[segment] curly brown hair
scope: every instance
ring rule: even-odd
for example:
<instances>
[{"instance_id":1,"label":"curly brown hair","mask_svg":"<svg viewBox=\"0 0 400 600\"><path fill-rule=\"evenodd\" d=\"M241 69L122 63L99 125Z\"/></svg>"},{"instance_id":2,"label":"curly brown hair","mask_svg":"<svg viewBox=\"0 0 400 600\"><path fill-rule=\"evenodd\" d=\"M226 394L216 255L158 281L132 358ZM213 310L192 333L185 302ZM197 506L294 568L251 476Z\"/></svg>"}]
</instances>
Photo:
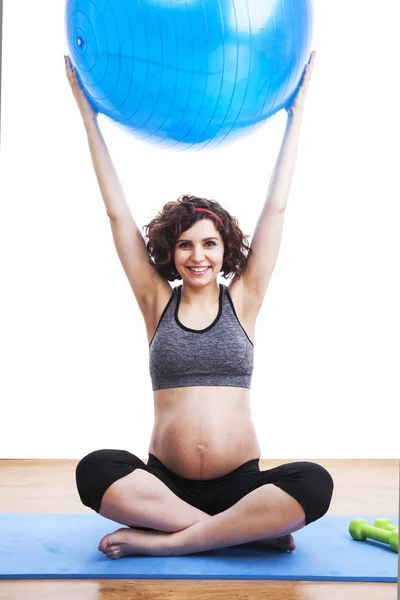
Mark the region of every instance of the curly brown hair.
<instances>
[{"instance_id":1,"label":"curly brown hair","mask_svg":"<svg viewBox=\"0 0 400 600\"><path fill-rule=\"evenodd\" d=\"M189 229L198 221L205 218L211 219L223 239L224 247L224 255L222 267L222 274L225 279L234 274L239 277L244 273L248 259L252 252L248 240L249 235L244 235L239 227L237 219L229 214L218 202L190 195L182 195L178 200L167 202L157 216L143 227L147 241L146 246L148 251L150 263L164 279L171 281L183 279L176 270L174 259L175 245L181 234ZM223 227L215 217L203 212L196 212L195 208L203 208L213 211L223 221Z\"/></svg>"}]
</instances>

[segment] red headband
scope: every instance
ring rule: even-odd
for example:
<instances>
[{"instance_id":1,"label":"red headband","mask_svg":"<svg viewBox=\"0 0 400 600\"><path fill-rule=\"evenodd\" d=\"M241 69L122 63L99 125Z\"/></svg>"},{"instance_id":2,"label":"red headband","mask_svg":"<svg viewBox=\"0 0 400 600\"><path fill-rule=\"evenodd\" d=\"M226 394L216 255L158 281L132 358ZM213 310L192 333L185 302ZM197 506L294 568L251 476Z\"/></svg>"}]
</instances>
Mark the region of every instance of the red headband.
<instances>
[{"instance_id":1,"label":"red headband","mask_svg":"<svg viewBox=\"0 0 400 600\"><path fill-rule=\"evenodd\" d=\"M220 223L222 227L224 226L223 222L219 216L215 213L212 211L208 209L202 208L196 208L195 211L199 211L206 212L210 214L216 218Z\"/></svg>"}]
</instances>

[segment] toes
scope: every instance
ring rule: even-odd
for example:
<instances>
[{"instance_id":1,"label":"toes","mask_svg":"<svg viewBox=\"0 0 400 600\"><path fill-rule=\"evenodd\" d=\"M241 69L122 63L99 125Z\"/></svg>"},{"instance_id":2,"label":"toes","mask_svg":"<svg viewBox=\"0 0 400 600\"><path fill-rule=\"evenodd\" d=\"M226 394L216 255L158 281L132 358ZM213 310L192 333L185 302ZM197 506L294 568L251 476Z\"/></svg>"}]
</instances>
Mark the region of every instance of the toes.
<instances>
[{"instance_id":1,"label":"toes","mask_svg":"<svg viewBox=\"0 0 400 600\"><path fill-rule=\"evenodd\" d=\"M294 551L296 547L294 539L292 535L289 535L288 539L289 545L288 549L290 552Z\"/></svg>"},{"instance_id":2,"label":"toes","mask_svg":"<svg viewBox=\"0 0 400 600\"><path fill-rule=\"evenodd\" d=\"M106 549L112 544L115 534L129 530L130 529L125 527L117 530L113 533L108 534L103 537L100 542L98 548L99 551L105 552Z\"/></svg>"},{"instance_id":3,"label":"toes","mask_svg":"<svg viewBox=\"0 0 400 600\"><path fill-rule=\"evenodd\" d=\"M105 552L105 551L109 546L111 542L111 538L110 540L112 534L108 534L102 538L99 544L98 549L100 551Z\"/></svg>"},{"instance_id":4,"label":"toes","mask_svg":"<svg viewBox=\"0 0 400 600\"><path fill-rule=\"evenodd\" d=\"M121 549L119 545L109 545L105 553L107 557L114 560L120 558L122 555Z\"/></svg>"}]
</instances>

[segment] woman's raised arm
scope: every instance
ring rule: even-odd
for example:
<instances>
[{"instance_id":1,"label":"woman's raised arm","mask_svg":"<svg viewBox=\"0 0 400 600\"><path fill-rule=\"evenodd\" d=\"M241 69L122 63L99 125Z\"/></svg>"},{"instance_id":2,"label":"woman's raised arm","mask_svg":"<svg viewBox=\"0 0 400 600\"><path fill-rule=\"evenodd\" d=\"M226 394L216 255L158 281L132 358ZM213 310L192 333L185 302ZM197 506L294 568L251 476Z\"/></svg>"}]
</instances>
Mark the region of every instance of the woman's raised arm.
<instances>
[{"instance_id":1,"label":"woman's raised arm","mask_svg":"<svg viewBox=\"0 0 400 600\"><path fill-rule=\"evenodd\" d=\"M281 242L285 211L296 163L303 109L311 75L315 58L315 51L313 51L306 69L297 93L291 105L287 108L288 118L287 125L277 161L270 182L265 202L256 226L251 245L252 253L248 260L246 270L240 279L231 283L231 287L235 285L241 288L240 293L247 306L257 314L261 307L267 287L273 272L277 259Z\"/></svg>"},{"instance_id":2,"label":"woman's raised arm","mask_svg":"<svg viewBox=\"0 0 400 600\"><path fill-rule=\"evenodd\" d=\"M101 193L110 222L116 249L122 265L144 316L153 310L154 305L158 291L169 292L170 286L149 263L148 252L142 235L133 218L118 176L97 122L97 114L90 105L78 81L75 70L70 63L69 57L64 56L67 77L76 102L81 114L86 132L93 165Z\"/></svg>"},{"instance_id":3,"label":"woman's raised arm","mask_svg":"<svg viewBox=\"0 0 400 600\"><path fill-rule=\"evenodd\" d=\"M107 213L110 218L115 218L116 216L131 215L123 190L106 145L97 122L97 113L94 111L86 97L79 83L75 70L71 65L69 57L64 56L67 77L75 100L81 114L84 126L87 134L89 147L94 168Z\"/></svg>"}]
</instances>

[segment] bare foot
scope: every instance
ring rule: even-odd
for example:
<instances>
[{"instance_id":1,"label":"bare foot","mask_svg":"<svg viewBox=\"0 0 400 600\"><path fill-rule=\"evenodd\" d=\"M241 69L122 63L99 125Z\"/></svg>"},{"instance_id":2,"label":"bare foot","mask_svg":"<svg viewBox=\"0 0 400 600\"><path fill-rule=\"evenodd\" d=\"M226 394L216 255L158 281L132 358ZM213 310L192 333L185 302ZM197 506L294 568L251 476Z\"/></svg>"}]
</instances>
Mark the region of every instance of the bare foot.
<instances>
[{"instance_id":1,"label":"bare foot","mask_svg":"<svg viewBox=\"0 0 400 600\"><path fill-rule=\"evenodd\" d=\"M253 541L243 545L249 547L265 548L276 549L287 552L292 552L296 548L293 536L289 534L285 536L276 538L270 538L259 540Z\"/></svg>"},{"instance_id":2,"label":"bare foot","mask_svg":"<svg viewBox=\"0 0 400 600\"><path fill-rule=\"evenodd\" d=\"M168 548L168 544L163 544L162 535L166 539L170 537L170 533L144 528L121 528L114 532L103 537L99 545L98 550L102 552L109 558L113 560L128 556L136 556L140 555L153 556L164 556L173 555L172 551ZM242 545L249 547L276 549L287 552L291 552L296 548L292 534L277 538L270 538L253 541Z\"/></svg>"},{"instance_id":3,"label":"bare foot","mask_svg":"<svg viewBox=\"0 0 400 600\"><path fill-rule=\"evenodd\" d=\"M99 544L98 550L106 554L108 558L115 559L121 558L127 556L139 555L156 556L160 556L167 555L162 551L160 542L160 536L170 536L171 534L159 531L142 528L121 528L114 532L103 537Z\"/></svg>"}]
</instances>

